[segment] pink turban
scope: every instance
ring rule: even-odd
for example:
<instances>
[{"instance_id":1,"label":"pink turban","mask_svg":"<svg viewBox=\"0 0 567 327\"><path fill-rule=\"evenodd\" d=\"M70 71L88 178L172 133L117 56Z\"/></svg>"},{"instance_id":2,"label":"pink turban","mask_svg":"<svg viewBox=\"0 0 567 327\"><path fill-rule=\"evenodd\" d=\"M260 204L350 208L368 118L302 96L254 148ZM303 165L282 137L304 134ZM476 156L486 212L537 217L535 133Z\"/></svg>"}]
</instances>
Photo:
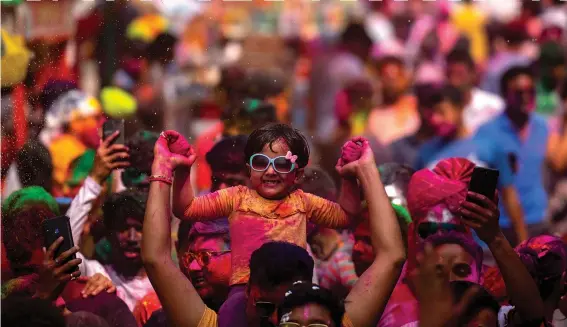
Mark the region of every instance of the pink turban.
<instances>
[{"instance_id":1,"label":"pink turban","mask_svg":"<svg viewBox=\"0 0 567 327\"><path fill-rule=\"evenodd\" d=\"M446 207L451 213L455 213L465 199L470 179L475 166L472 162L464 158L450 158L440 161L433 170L425 169L420 170L413 174L408 186L407 203L412 220L408 230L408 272L412 271L416 264L415 259L418 250L422 245L423 241L419 234L419 225L424 222L436 223L450 225L463 225L454 215L449 221L440 220L436 215L429 215L431 210L440 205ZM438 219L438 221L431 221L431 219ZM463 229L468 232L467 227Z\"/></svg>"}]
</instances>

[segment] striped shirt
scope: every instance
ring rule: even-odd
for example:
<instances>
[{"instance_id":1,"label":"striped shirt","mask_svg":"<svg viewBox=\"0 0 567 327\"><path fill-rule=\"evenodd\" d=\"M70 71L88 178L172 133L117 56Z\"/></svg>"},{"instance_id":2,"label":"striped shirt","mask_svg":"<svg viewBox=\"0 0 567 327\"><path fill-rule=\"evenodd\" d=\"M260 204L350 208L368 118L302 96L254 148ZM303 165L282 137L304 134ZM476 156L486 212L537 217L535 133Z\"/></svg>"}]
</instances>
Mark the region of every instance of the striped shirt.
<instances>
[{"instance_id":1,"label":"striped shirt","mask_svg":"<svg viewBox=\"0 0 567 327\"><path fill-rule=\"evenodd\" d=\"M333 291L341 295L346 296L356 282L358 278L356 274L349 249L342 241L339 246L328 260L317 262L316 270L319 280L319 285Z\"/></svg>"}]
</instances>

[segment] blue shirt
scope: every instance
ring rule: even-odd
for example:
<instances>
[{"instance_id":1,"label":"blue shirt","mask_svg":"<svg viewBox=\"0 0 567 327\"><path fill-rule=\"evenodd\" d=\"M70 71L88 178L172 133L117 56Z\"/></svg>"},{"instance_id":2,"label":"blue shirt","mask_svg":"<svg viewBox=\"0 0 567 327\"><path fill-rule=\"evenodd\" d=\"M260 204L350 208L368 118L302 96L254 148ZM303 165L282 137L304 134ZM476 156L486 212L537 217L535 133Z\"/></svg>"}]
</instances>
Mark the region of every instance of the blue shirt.
<instances>
[{"instance_id":1,"label":"blue shirt","mask_svg":"<svg viewBox=\"0 0 567 327\"><path fill-rule=\"evenodd\" d=\"M540 116L533 114L528 123L528 134L526 140L521 140L516 128L504 113L480 127L477 131L475 138L490 142L506 153L515 155L517 163L516 172L513 184L517 190L525 217L526 224L534 224L542 222L547 208L548 199L543 182L543 166L545 162L547 144L549 132L545 119ZM500 222L503 227L511 227L511 222L501 204L501 213Z\"/></svg>"},{"instance_id":2,"label":"blue shirt","mask_svg":"<svg viewBox=\"0 0 567 327\"><path fill-rule=\"evenodd\" d=\"M495 169L499 169L499 186L500 188L512 185L514 177L512 170L505 153L501 152L493 143L482 139L470 138L447 141L437 136L423 145L419 152L415 168L420 169L427 168L432 169L440 161L444 159L456 157L466 158L478 166Z\"/></svg>"}]
</instances>

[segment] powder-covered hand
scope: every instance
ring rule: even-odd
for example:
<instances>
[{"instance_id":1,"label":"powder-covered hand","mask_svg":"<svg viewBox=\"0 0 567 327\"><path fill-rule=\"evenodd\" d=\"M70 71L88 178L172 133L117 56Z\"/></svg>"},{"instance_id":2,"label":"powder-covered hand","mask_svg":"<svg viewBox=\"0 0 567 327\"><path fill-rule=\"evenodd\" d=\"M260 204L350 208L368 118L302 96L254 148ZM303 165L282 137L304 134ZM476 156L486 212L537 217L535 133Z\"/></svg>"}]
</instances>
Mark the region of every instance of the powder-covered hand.
<instances>
[{"instance_id":1,"label":"powder-covered hand","mask_svg":"<svg viewBox=\"0 0 567 327\"><path fill-rule=\"evenodd\" d=\"M161 137L166 139L168 143L168 147L171 153L189 156L189 152L192 151L192 147L184 137L179 133L172 130L168 130L161 133Z\"/></svg>"},{"instance_id":2,"label":"powder-covered hand","mask_svg":"<svg viewBox=\"0 0 567 327\"><path fill-rule=\"evenodd\" d=\"M341 157L343 165L350 163L359 159L363 153L364 147L368 146L368 142L365 138L361 137L356 137L343 144Z\"/></svg>"},{"instance_id":3,"label":"powder-covered hand","mask_svg":"<svg viewBox=\"0 0 567 327\"><path fill-rule=\"evenodd\" d=\"M152 174L155 175L165 176L171 178L174 170L179 167L183 167L190 168L196 160L196 155L192 146L178 133L174 131L166 131L161 134L156 143L154 149L154 161L152 167Z\"/></svg>"},{"instance_id":4,"label":"powder-covered hand","mask_svg":"<svg viewBox=\"0 0 567 327\"><path fill-rule=\"evenodd\" d=\"M359 137L355 137L343 146L343 154L337 163L336 167L335 167L340 176L345 177L356 177L361 166L372 166L375 168L374 154L370 147L368 142L365 138ZM351 159L355 160L350 161Z\"/></svg>"}]
</instances>

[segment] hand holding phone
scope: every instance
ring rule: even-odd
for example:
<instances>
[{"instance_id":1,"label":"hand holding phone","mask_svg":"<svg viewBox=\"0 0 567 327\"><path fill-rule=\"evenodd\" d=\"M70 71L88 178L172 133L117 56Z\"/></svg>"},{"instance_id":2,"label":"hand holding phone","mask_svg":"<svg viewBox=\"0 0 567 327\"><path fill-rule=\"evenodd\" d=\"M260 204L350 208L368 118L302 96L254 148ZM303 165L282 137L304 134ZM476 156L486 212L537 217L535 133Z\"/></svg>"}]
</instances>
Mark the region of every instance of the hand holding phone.
<instances>
[{"instance_id":1,"label":"hand holding phone","mask_svg":"<svg viewBox=\"0 0 567 327\"><path fill-rule=\"evenodd\" d=\"M65 216L62 216L44 220L42 224L45 244L45 248L53 251L46 253L52 256L57 261L59 258L64 257L65 261L62 263L66 263L75 259L76 259L75 252L68 256L62 256L63 254L74 248L74 243L69 218Z\"/></svg>"},{"instance_id":2,"label":"hand holding phone","mask_svg":"<svg viewBox=\"0 0 567 327\"><path fill-rule=\"evenodd\" d=\"M79 248L74 247L70 229L69 218L63 216L47 220L43 222L44 236L46 248L43 264L40 269L39 275L39 279L35 295L40 298L52 301L58 298L61 293L68 282L77 278L80 276L79 265L83 260L75 258Z\"/></svg>"},{"instance_id":3,"label":"hand holding phone","mask_svg":"<svg viewBox=\"0 0 567 327\"><path fill-rule=\"evenodd\" d=\"M90 175L99 185L103 184L111 174L113 170L126 168L130 166L128 149L125 145L115 142L120 136L116 130L107 137L103 139L97 150L94 160L94 163Z\"/></svg>"},{"instance_id":4,"label":"hand holding phone","mask_svg":"<svg viewBox=\"0 0 567 327\"><path fill-rule=\"evenodd\" d=\"M469 189L466 200L461 206L460 211L461 218L464 224L475 230L480 239L488 244L497 236L500 231L499 222L500 213L495 199L497 182L499 173L498 170L476 167L474 171L469 185Z\"/></svg>"}]
</instances>

